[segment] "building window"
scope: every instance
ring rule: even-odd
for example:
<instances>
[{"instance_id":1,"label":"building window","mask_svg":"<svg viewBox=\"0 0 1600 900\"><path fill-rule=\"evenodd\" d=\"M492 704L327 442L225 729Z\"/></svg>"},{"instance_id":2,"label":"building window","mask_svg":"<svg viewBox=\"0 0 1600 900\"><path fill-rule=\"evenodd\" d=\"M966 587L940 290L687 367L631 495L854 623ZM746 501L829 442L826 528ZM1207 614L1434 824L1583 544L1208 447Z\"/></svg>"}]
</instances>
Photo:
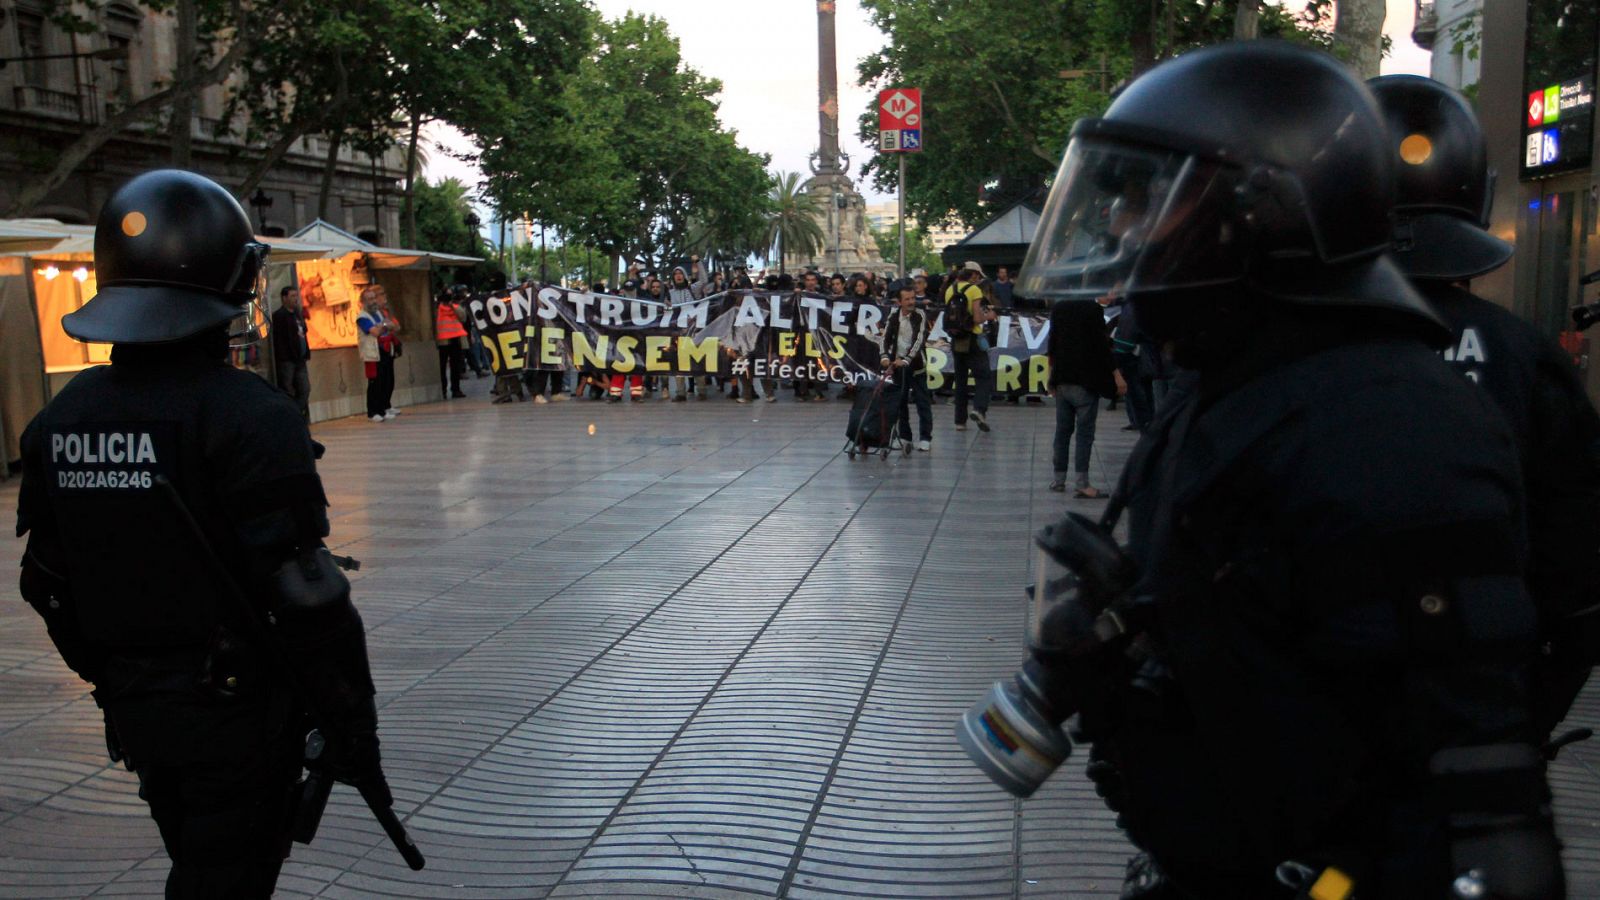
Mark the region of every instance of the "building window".
<instances>
[{"instance_id":1,"label":"building window","mask_svg":"<svg viewBox=\"0 0 1600 900\"><path fill-rule=\"evenodd\" d=\"M26 57L38 57L46 54L44 17L38 13L18 10L16 17L16 23L20 56ZM42 87L46 85L48 77L47 61L33 58L22 61L23 80L28 86Z\"/></svg>"},{"instance_id":2,"label":"building window","mask_svg":"<svg viewBox=\"0 0 1600 900\"><path fill-rule=\"evenodd\" d=\"M130 100L133 92L131 69L131 57L134 40L139 30L141 18L136 10L120 4L112 4L106 10L106 30L107 48L119 51L118 57L106 61L107 78L105 95L107 100L125 103Z\"/></svg>"}]
</instances>

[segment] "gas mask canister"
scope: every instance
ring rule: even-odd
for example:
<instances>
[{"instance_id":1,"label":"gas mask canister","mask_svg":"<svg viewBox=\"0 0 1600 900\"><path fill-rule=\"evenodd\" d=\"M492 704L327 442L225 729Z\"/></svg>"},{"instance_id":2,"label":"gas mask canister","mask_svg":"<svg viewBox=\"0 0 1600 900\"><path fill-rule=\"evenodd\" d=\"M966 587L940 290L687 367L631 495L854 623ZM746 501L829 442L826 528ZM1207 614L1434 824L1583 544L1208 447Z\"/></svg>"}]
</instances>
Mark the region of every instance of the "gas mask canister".
<instances>
[{"instance_id":1,"label":"gas mask canister","mask_svg":"<svg viewBox=\"0 0 1600 900\"><path fill-rule=\"evenodd\" d=\"M956 728L958 741L971 760L998 785L1018 797L1028 797L1069 757L1072 746L1062 724L1100 693L1099 689L1113 674L1119 650L1129 629L1124 616L1137 573L1135 564L1114 541L1107 526L1074 512L1036 534L1033 581L1028 590L1031 602L1028 661L1013 677L999 681L961 717Z\"/></svg>"}]
</instances>

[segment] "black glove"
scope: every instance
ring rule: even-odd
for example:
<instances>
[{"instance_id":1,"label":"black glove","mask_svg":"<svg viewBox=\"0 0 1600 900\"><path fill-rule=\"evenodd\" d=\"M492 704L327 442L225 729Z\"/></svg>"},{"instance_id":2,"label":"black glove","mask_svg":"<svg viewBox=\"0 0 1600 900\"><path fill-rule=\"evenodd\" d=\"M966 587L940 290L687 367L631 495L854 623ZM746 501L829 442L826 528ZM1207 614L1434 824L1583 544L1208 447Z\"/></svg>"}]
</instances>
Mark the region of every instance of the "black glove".
<instances>
[{"instance_id":1,"label":"black glove","mask_svg":"<svg viewBox=\"0 0 1600 900\"><path fill-rule=\"evenodd\" d=\"M393 803L382 769L379 738L376 733L376 711L369 697L349 720L322 724L324 743L318 762L336 781L355 787L365 795L371 790L375 790L381 806L388 807Z\"/></svg>"}]
</instances>

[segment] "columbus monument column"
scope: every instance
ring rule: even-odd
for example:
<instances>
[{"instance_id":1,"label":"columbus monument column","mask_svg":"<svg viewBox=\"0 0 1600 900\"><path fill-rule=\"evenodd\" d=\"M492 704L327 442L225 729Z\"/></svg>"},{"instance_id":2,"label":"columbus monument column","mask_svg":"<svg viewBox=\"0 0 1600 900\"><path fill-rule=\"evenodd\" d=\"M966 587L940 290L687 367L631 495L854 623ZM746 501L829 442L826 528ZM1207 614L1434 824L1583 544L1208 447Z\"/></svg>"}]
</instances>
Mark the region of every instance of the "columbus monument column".
<instances>
[{"instance_id":1,"label":"columbus monument column","mask_svg":"<svg viewBox=\"0 0 1600 900\"><path fill-rule=\"evenodd\" d=\"M814 268L827 273L838 271L847 275L868 269L881 270L891 267L880 256L867 225L864 200L849 177L849 160L839 149L840 134L834 0L817 0L818 30L819 146L811 159L813 177L805 183L803 191L813 199L824 237L822 249L815 257L786 253L786 265L797 268Z\"/></svg>"}]
</instances>

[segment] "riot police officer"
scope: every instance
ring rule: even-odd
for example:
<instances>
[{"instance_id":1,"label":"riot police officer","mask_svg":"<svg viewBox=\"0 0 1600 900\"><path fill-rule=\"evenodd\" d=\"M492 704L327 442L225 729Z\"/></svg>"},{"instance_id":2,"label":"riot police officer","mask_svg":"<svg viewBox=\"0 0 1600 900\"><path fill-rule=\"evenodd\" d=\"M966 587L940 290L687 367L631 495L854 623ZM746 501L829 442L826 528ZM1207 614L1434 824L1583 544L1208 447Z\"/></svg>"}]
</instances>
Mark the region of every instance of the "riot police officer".
<instances>
[{"instance_id":1,"label":"riot police officer","mask_svg":"<svg viewBox=\"0 0 1600 900\"><path fill-rule=\"evenodd\" d=\"M1396 172L1384 122L1369 92L1330 56L1263 40L1198 50L1158 66L1131 84L1099 119L1076 124L1017 291L1034 298L1089 299L1119 284L1147 332L1193 375L1189 395L1162 412L1128 464L1129 555L1139 574L1129 590L1087 591L1047 615L1024 696L1049 721L1079 710L1081 731L1118 775L1108 787L1130 835L1165 875L1137 888L1158 897L1558 898L1565 890L1527 686L1539 621L1523 583L1522 489L1514 441L1499 411L1437 355L1450 333L1388 256ZM1007 749L1022 734L998 707L984 725ZM1045 539L1046 556L1081 558Z\"/></svg>"},{"instance_id":2,"label":"riot police officer","mask_svg":"<svg viewBox=\"0 0 1600 900\"><path fill-rule=\"evenodd\" d=\"M1537 671L1538 725L1545 735L1565 716L1600 656L1600 433L1600 421L1567 354L1528 323L1502 307L1469 292L1466 282L1501 267L1512 256L1513 246L1486 232L1493 184L1484 136L1471 106L1457 92L1429 78L1395 74L1368 82L1387 121L1398 168L1395 258L1452 329L1443 357L1486 392L1505 415L1518 441L1527 500L1529 536L1528 588L1540 612L1546 642Z\"/></svg>"},{"instance_id":3,"label":"riot police officer","mask_svg":"<svg viewBox=\"0 0 1600 900\"><path fill-rule=\"evenodd\" d=\"M338 780L381 786L373 693L361 621L321 542L329 528L310 435L293 402L259 378L228 365L229 326L257 296L267 247L255 241L243 210L225 189L198 175L166 169L128 181L102 208L95 232L99 293L61 324L77 340L112 343L111 365L83 371L31 422L22 438L23 469L17 527L28 539L21 575L21 595L41 615L65 662L94 687L94 697L106 714L109 746L135 773L172 862L168 898L268 897L285 856L308 712L328 739L325 764Z\"/></svg>"}]
</instances>

